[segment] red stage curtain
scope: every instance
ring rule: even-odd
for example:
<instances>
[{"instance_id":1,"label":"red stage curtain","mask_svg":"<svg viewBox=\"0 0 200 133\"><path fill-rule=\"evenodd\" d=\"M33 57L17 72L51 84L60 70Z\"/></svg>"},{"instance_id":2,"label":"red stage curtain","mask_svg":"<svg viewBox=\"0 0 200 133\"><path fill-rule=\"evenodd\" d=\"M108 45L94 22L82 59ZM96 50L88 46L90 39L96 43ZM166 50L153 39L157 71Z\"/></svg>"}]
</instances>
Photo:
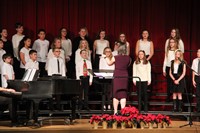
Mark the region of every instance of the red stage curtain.
<instances>
[{"instance_id":1,"label":"red stage curtain","mask_svg":"<svg viewBox=\"0 0 200 133\"><path fill-rule=\"evenodd\" d=\"M162 52L156 52L152 60L152 65L163 65L164 48L165 40L169 37L171 29L175 27L179 28L186 50L195 50L199 48L200 36L200 14L199 10L200 0L1 0L0 9L0 26L8 29L10 38L15 32L14 26L15 22L23 22L25 29L25 34L32 37L33 42L37 37L36 31L41 28L47 29L47 39L52 41L55 36L57 36L59 30L62 26L69 28L71 40L77 35L80 27L85 26L88 28L90 37L93 41L99 29L105 29L109 37L111 44L118 38L120 32L124 32L127 36L127 40L131 43L131 56L135 58L134 51L136 42L140 35L141 30L145 28L149 30L156 51L162 50ZM192 59L196 56L196 51L190 56L189 52L185 52L185 58L190 65ZM153 67L153 72L162 72L162 67ZM164 84L157 85L156 89L162 89ZM158 76L158 80L164 76Z\"/></svg>"}]
</instances>

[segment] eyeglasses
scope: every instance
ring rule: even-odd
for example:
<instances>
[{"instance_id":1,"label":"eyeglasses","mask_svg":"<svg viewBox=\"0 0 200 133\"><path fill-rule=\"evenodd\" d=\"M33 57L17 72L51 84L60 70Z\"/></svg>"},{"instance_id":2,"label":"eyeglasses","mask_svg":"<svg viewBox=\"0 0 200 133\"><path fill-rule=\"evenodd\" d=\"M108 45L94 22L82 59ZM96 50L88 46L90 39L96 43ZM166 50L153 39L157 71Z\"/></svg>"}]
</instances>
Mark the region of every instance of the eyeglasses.
<instances>
[{"instance_id":1,"label":"eyeglasses","mask_svg":"<svg viewBox=\"0 0 200 133\"><path fill-rule=\"evenodd\" d=\"M62 52L60 51L53 51L56 52Z\"/></svg>"}]
</instances>

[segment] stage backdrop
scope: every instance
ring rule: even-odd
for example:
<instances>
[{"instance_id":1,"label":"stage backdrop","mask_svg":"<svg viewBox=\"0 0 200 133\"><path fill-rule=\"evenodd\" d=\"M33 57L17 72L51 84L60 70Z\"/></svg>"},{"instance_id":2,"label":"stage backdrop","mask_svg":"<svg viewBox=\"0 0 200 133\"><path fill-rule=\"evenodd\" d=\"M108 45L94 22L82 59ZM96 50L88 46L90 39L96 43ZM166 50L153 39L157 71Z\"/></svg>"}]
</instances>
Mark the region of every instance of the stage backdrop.
<instances>
[{"instance_id":1,"label":"stage backdrop","mask_svg":"<svg viewBox=\"0 0 200 133\"><path fill-rule=\"evenodd\" d=\"M71 40L77 35L80 27L85 26L88 28L90 38L94 40L99 29L105 29L112 47L114 42L117 38L118 40L119 33L124 32L131 46L131 56L135 59L134 51L136 42L139 38L142 29L148 29L156 51L152 60L153 70L156 74L153 78L158 79L164 79L162 75L163 53L165 41L169 36L171 29L175 27L180 29L181 36L185 45L185 50L195 50L199 48L200 36L200 12L199 10L200 0L0 0L0 26L8 29L10 39L15 32L14 26L15 22L23 22L25 29L25 34L31 37L34 42L37 36L36 31L41 28L44 28L47 32L47 39L52 41L55 36L57 36L58 32L61 27L65 27L69 30ZM191 55L188 51L185 51L185 57L190 66L191 64L191 59L195 58L196 53L194 51ZM156 91L165 91L165 82L159 83L154 82Z\"/></svg>"}]
</instances>

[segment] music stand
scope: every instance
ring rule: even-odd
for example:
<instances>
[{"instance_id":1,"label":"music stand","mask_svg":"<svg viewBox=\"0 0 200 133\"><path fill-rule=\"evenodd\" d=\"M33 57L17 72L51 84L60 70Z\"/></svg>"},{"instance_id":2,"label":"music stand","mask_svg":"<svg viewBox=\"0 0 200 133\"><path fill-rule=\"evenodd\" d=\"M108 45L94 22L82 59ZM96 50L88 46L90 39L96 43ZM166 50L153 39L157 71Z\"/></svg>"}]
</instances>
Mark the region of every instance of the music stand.
<instances>
[{"instance_id":1,"label":"music stand","mask_svg":"<svg viewBox=\"0 0 200 133\"><path fill-rule=\"evenodd\" d=\"M138 108L140 113L141 111L141 79L139 77L133 76L128 77L126 76L115 76L115 77L108 73L112 73L115 71L113 70L92 70L90 69L88 70L90 74L91 74L95 77L97 77L101 79L109 79L113 80L115 78L126 78L130 79L137 78L139 81L139 89L138 87L139 91L137 92L139 92L138 99ZM105 94L102 98L102 113L103 111L103 106L105 103L105 101L103 101L104 100L105 96ZM112 98L113 96L113 86L112 88ZM106 75L108 76L105 76Z\"/></svg>"},{"instance_id":2,"label":"music stand","mask_svg":"<svg viewBox=\"0 0 200 133\"><path fill-rule=\"evenodd\" d=\"M108 70L104 69L94 70L88 69L88 72L92 75L94 75L92 76L98 79L97 83L98 82L102 87L102 99L101 110L102 114L104 113L104 109L103 108L106 102L105 91L107 87L105 87L109 84L111 84L111 87L112 85L113 73L114 70ZM112 87L111 88L111 92L114 92L113 91L113 87ZM112 97L113 97L113 93L112 93Z\"/></svg>"}]
</instances>

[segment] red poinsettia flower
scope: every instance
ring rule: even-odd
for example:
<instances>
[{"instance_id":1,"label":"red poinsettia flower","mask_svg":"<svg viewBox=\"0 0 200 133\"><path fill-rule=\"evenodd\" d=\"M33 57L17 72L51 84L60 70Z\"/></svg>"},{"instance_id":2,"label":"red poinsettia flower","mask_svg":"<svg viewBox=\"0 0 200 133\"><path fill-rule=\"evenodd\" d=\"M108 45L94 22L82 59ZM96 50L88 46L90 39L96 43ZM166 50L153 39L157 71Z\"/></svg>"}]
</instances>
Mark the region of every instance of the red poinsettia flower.
<instances>
[{"instance_id":1,"label":"red poinsettia flower","mask_svg":"<svg viewBox=\"0 0 200 133\"><path fill-rule=\"evenodd\" d=\"M152 114L147 114L145 118L145 121L148 123L154 123L156 119L156 116Z\"/></svg>"},{"instance_id":2,"label":"red poinsettia flower","mask_svg":"<svg viewBox=\"0 0 200 133\"><path fill-rule=\"evenodd\" d=\"M97 115L92 115L92 118L91 116L90 120L91 125L93 122L100 122L101 121L101 117Z\"/></svg>"},{"instance_id":3,"label":"red poinsettia flower","mask_svg":"<svg viewBox=\"0 0 200 133\"><path fill-rule=\"evenodd\" d=\"M128 116L134 114L138 114L139 112L137 108L129 106L130 107L125 107L122 109L120 110L122 111L120 111L122 115L124 115Z\"/></svg>"}]
</instances>

